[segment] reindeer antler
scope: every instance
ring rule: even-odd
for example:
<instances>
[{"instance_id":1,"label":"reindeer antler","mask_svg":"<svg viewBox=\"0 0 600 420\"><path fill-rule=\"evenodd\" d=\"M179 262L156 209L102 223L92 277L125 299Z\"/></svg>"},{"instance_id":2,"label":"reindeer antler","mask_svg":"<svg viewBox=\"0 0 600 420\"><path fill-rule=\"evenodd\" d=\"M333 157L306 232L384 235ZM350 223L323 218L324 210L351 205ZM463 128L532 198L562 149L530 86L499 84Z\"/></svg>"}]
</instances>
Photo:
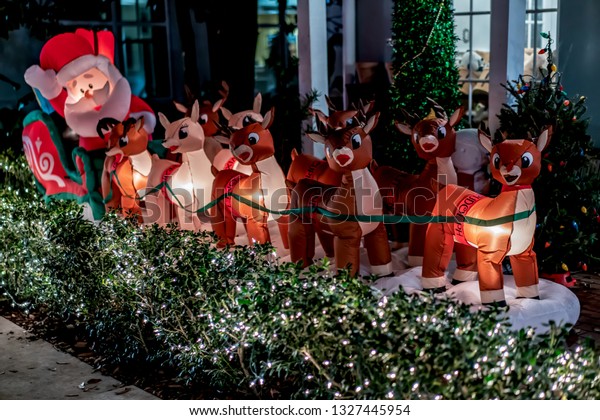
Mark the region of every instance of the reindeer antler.
<instances>
[{"instance_id":1,"label":"reindeer antler","mask_svg":"<svg viewBox=\"0 0 600 420\"><path fill-rule=\"evenodd\" d=\"M120 124L120 121L116 119L110 117L106 117L101 119L98 123L96 128L100 138L103 138L105 134L103 130L111 131L116 125Z\"/></svg>"},{"instance_id":2,"label":"reindeer antler","mask_svg":"<svg viewBox=\"0 0 600 420\"><path fill-rule=\"evenodd\" d=\"M212 110L213 112L217 112L218 109L221 108L227 99L229 94L229 88L228 84L224 81L221 82L222 89L219 89L219 94L221 95L221 99L217 100L214 104Z\"/></svg>"},{"instance_id":3,"label":"reindeer antler","mask_svg":"<svg viewBox=\"0 0 600 420\"><path fill-rule=\"evenodd\" d=\"M411 127L415 125L420 119L418 115L409 113L406 109L402 108L401 107L401 112L404 118L404 119Z\"/></svg>"},{"instance_id":4,"label":"reindeer antler","mask_svg":"<svg viewBox=\"0 0 600 420\"><path fill-rule=\"evenodd\" d=\"M328 95L325 95L326 102L329 110L330 110L330 114L335 111L337 110L335 106Z\"/></svg>"},{"instance_id":5,"label":"reindeer antler","mask_svg":"<svg viewBox=\"0 0 600 420\"><path fill-rule=\"evenodd\" d=\"M430 104L436 118L441 118L445 120L449 119L448 118L446 112L443 107L440 106L436 101L429 97L426 98L429 104Z\"/></svg>"}]
</instances>

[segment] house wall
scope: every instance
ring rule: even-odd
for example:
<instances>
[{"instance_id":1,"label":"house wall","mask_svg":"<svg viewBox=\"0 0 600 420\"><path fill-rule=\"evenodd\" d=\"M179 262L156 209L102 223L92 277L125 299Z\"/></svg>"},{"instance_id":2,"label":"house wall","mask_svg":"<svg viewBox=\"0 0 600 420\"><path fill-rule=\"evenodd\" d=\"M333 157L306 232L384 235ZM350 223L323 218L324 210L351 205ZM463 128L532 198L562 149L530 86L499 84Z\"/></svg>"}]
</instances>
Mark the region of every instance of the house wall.
<instances>
[{"instance_id":1,"label":"house wall","mask_svg":"<svg viewBox=\"0 0 600 420\"><path fill-rule=\"evenodd\" d=\"M590 120L588 132L592 137L596 147L600 147L600 83L597 82L600 65L600 55L598 49L598 39L600 39L600 26L597 21L600 14L600 2L585 0L560 1L559 9L558 60L558 70L563 73L562 82L565 90L570 97L579 94L587 97L586 104L588 108L586 115Z\"/></svg>"}]
</instances>

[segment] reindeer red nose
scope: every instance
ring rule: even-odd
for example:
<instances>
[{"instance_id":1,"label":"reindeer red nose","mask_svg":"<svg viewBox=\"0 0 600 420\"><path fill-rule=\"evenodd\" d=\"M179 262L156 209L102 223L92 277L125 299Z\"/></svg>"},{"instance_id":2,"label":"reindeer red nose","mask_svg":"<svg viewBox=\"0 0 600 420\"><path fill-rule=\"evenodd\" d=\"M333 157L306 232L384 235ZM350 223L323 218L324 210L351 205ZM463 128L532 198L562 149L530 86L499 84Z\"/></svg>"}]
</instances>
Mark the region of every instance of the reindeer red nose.
<instances>
[{"instance_id":1,"label":"reindeer red nose","mask_svg":"<svg viewBox=\"0 0 600 420\"><path fill-rule=\"evenodd\" d=\"M340 154L336 156L336 160L343 166L344 165L349 161L351 157L348 155L344 154Z\"/></svg>"},{"instance_id":2,"label":"reindeer red nose","mask_svg":"<svg viewBox=\"0 0 600 420\"><path fill-rule=\"evenodd\" d=\"M248 152L244 152L238 155L238 156L241 160L245 161L246 160L250 157L250 153Z\"/></svg>"}]
</instances>

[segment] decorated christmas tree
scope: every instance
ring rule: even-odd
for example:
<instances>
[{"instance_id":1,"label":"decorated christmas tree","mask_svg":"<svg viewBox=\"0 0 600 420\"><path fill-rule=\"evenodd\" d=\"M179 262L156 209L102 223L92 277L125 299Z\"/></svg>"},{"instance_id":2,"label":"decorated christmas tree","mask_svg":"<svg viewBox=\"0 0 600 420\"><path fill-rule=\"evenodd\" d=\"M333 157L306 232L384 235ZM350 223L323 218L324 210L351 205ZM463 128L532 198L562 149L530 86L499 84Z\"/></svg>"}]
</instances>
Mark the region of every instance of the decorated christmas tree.
<instances>
[{"instance_id":1,"label":"decorated christmas tree","mask_svg":"<svg viewBox=\"0 0 600 420\"><path fill-rule=\"evenodd\" d=\"M600 226L600 192L597 187L600 180L594 168L590 154L592 147L591 137L587 134L588 121L584 116L586 111L585 96L570 97L561 83L561 73L557 70L552 51L553 41L549 33L540 33L547 43L538 53L547 57L547 67L539 69L541 76L537 79L530 75L523 75L504 86L508 91L510 99L509 104L505 104L500 114L500 130L506 133L508 138L536 137L546 126L552 126L553 130L549 148L543 156L542 171L533 186L535 190L538 222L535 238L535 245L540 273L566 273L572 270L587 270L593 263L596 267L600 261L597 236Z\"/></svg>"},{"instance_id":2,"label":"decorated christmas tree","mask_svg":"<svg viewBox=\"0 0 600 420\"><path fill-rule=\"evenodd\" d=\"M427 115L429 111L426 97L430 97L447 110L454 110L460 105L459 76L455 64L456 37L454 31L453 1L433 0L395 0L392 22L393 40L393 65L394 81L390 93L390 105L391 119L403 120L402 108L421 117ZM391 164L407 171L414 171L425 163L418 158L409 138L390 128L387 147L387 156L393 160Z\"/></svg>"}]
</instances>

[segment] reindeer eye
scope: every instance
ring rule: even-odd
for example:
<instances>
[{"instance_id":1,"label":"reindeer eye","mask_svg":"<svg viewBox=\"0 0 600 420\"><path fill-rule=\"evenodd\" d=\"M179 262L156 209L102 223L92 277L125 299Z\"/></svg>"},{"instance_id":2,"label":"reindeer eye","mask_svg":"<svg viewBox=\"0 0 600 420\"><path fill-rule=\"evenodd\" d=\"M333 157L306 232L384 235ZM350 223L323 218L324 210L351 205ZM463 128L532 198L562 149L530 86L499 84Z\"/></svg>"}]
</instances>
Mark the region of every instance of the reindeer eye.
<instances>
[{"instance_id":1,"label":"reindeer eye","mask_svg":"<svg viewBox=\"0 0 600 420\"><path fill-rule=\"evenodd\" d=\"M91 89L93 89L93 85L92 84L88 84L88 87Z\"/></svg>"},{"instance_id":2,"label":"reindeer eye","mask_svg":"<svg viewBox=\"0 0 600 420\"><path fill-rule=\"evenodd\" d=\"M532 154L529 152L527 152L523 154L521 158L521 168L524 169L529 167L532 165L533 161L534 160Z\"/></svg>"},{"instance_id":3,"label":"reindeer eye","mask_svg":"<svg viewBox=\"0 0 600 420\"><path fill-rule=\"evenodd\" d=\"M207 123L208 122L208 118L207 114L202 114L199 119L200 124L203 125Z\"/></svg>"},{"instance_id":4,"label":"reindeer eye","mask_svg":"<svg viewBox=\"0 0 600 420\"><path fill-rule=\"evenodd\" d=\"M251 145L255 145L259 141L259 137L258 133L254 132L251 132L248 136L248 140L250 144Z\"/></svg>"},{"instance_id":5,"label":"reindeer eye","mask_svg":"<svg viewBox=\"0 0 600 420\"><path fill-rule=\"evenodd\" d=\"M188 126L182 126L179 130L178 135L180 140L181 139L185 139L188 135Z\"/></svg>"},{"instance_id":6,"label":"reindeer eye","mask_svg":"<svg viewBox=\"0 0 600 420\"><path fill-rule=\"evenodd\" d=\"M445 137L446 135L446 130L444 126L438 128L437 135L438 139L441 139Z\"/></svg>"},{"instance_id":7,"label":"reindeer eye","mask_svg":"<svg viewBox=\"0 0 600 420\"><path fill-rule=\"evenodd\" d=\"M493 156L492 161L495 168L495 169L499 169L500 165L500 158L498 154L496 152Z\"/></svg>"},{"instance_id":8,"label":"reindeer eye","mask_svg":"<svg viewBox=\"0 0 600 420\"><path fill-rule=\"evenodd\" d=\"M129 140L127 136L123 137L122 136L119 140L119 147L123 148L123 147L127 146Z\"/></svg>"},{"instance_id":9,"label":"reindeer eye","mask_svg":"<svg viewBox=\"0 0 600 420\"><path fill-rule=\"evenodd\" d=\"M362 140L360 135L358 134L354 134L352 137L352 148L355 149L359 148L361 146Z\"/></svg>"}]
</instances>

